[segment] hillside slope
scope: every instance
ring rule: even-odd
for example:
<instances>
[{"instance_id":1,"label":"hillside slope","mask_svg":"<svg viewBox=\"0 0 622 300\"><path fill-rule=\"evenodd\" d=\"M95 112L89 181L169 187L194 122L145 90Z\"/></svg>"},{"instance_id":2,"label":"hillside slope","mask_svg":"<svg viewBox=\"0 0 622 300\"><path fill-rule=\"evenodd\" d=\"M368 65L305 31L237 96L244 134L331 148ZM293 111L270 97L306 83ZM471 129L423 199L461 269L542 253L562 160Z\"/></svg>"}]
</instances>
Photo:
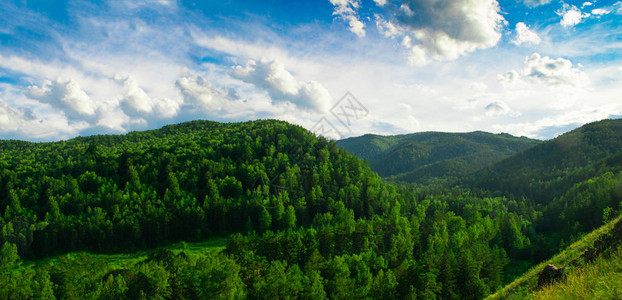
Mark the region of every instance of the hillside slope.
<instances>
[{"instance_id":1,"label":"hillside slope","mask_svg":"<svg viewBox=\"0 0 622 300\"><path fill-rule=\"evenodd\" d=\"M456 133L424 132L411 134L391 136L367 135L341 140L336 143L363 160L368 160L372 169L382 176L399 181L414 182L425 182L432 178L451 178L460 177L483 168L532 146L536 145L539 141L526 138L520 138L505 134L493 134L484 132Z\"/></svg>"},{"instance_id":2,"label":"hillside slope","mask_svg":"<svg viewBox=\"0 0 622 300\"><path fill-rule=\"evenodd\" d=\"M616 218L585 236L550 259L535 266L499 291L489 296L488 299L523 299L527 298L546 299L590 299L617 298L612 295L622 296L622 270L620 263L622 256L622 218ZM541 274L547 265L552 265L562 270L561 277L555 280L550 284L538 285Z\"/></svg>"},{"instance_id":3,"label":"hillside slope","mask_svg":"<svg viewBox=\"0 0 622 300\"><path fill-rule=\"evenodd\" d=\"M494 191L499 191L519 197L523 196L544 204L559 196L575 184L609 171L615 173L622 169L622 119L615 120L605 120L588 124L548 141L543 142L525 151L521 152L477 172L470 177L467 184Z\"/></svg>"},{"instance_id":4,"label":"hillside slope","mask_svg":"<svg viewBox=\"0 0 622 300\"><path fill-rule=\"evenodd\" d=\"M19 141L0 141L0 229L0 244L6 240L18 246L20 254L27 257L85 249L98 252L125 250L148 247L183 240L199 240L207 237L255 229L259 230L280 229L310 223L316 214L328 211L329 203L354 185L363 192L358 196L350 195L347 206L354 209L355 216L366 216L382 204L377 195L367 196L366 188L381 192L385 186L360 160L323 138L318 138L303 128L280 121L267 120L241 123L223 123L199 121L167 126L162 129L118 135L93 136L52 143L31 143Z\"/></svg>"}]
</instances>

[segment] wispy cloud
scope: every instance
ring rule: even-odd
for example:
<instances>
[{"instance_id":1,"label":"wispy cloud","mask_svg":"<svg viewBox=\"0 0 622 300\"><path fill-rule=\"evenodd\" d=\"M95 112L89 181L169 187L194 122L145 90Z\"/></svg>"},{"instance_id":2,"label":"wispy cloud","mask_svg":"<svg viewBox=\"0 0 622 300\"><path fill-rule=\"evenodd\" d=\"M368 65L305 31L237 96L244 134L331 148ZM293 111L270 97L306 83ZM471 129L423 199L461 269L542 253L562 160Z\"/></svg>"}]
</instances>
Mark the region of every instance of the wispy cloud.
<instances>
[{"instance_id":1,"label":"wispy cloud","mask_svg":"<svg viewBox=\"0 0 622 300\"><path fill-rule=\"evenodd\" d=\"M355 34L359 37L364 37L366 33L365 29L365 24L358 19L357 12L360 5L360 0L329 0L332 5L333 3L334 9L333 14L337 16L348 24L350 31Z\"/></svg>"}]
</instances>

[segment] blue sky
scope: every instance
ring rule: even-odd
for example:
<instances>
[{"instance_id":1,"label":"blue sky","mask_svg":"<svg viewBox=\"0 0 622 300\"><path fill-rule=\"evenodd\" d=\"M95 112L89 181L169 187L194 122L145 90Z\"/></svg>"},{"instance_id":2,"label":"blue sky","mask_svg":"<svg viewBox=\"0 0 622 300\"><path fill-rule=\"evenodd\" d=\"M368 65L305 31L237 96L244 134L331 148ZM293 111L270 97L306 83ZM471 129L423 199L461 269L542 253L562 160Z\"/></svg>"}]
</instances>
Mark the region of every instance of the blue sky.
<instances>
[{"instance_id":1,"label":"blue sky","mask_svg":"<svg viewBox=\"0 0 622 300\"><path fill-rule=\"evenodd\" d=\"M119 134L197 119L240 121L267 118L282 119L316 131L325 120L336 130L319 132L334 138L372 133L397 134L423 131L445 131L460 132L481 130L547 139L591 121L622 115L622 1L578 1L524 0L520 1L464 0L190 1L161 0L145 1L4 1L0 2L0 138L48 141L93 134ZM347 91L356 98L360 114L340 100Z\"/></svg>"}]
</instances>

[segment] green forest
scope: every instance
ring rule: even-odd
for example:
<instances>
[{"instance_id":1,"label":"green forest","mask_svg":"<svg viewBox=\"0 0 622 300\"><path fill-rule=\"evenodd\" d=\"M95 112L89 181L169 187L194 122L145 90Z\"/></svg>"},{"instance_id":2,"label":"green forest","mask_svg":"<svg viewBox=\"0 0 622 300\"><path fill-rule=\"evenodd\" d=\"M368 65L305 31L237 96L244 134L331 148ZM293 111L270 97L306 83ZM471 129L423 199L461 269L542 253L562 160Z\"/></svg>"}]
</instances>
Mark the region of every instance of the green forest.
<instances>
[{"instance_id":1,"label":"green forest","mask_svg":"<svg viewBox=\"0 0 622 300\"><path fill-rule=\"evenodd\" d=\"M622 195L622 120L606 120L589 124L547 142L481 133L465 137L434 138L423 143L408 140L372 149L367 142L351 143L347 152L340 143L317 136L301 127L272 119L237 123L194 121L126 135L100 135L48 143L0 140L0 299L331 299L481 299L496 292L535 265L555 255L586 234L620 215ZM394 175L409 172L400 165L412 166L424 180L395 180Z\"/></svg>"},{"instance_id":2,"label":"green forest","mask_svg":"<svg viewBox=\"0 0 622 300\"><path fill-rule=\"evenodd\" d=\"M369 162L370 168L386 179L391 181L425 183L453 180L492 165L521 151L536 145L541 141L522 137L517 137L507 134L494 134L478 131L479 132L461 133L426 132L392 136L367 135L339 140L337 144L358 157Z\"/></svg>"}]
</instances>

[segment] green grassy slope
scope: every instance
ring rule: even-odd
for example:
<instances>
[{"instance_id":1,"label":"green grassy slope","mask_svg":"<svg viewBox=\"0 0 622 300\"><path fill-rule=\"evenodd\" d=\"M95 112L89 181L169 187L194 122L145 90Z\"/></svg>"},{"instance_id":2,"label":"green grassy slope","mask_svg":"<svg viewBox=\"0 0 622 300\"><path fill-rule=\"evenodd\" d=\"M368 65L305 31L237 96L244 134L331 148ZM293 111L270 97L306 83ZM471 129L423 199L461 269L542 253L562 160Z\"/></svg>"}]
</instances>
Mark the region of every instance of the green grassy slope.
<instances>
[{"instance_id":1,"label":"green grassy slope","mask_svg":"<svg viewBox=\"0 0 622 300\"><path fill-rule=\"evenodd\" d=\"M492 164L529 147L536 145L539 141L526 138L520 138L505 134L494 134L482 132L458 133L425 132L412 134L391 136L367 135L337 141L338 145L351 152L361 159L368 160L372 169L382 176L399 181L414 182L424 182L431 178L440 178L460 177Z\"/></svg>"},{"instance_id":2,"label":"green grassy slope","mask_svg":"<svg viewBox=\"0 0 622 300\"><path fill-rule=\"evenodd\" d=\"M567 274L567 278L562 282L548 286L539 291L529 295L528 299L622 299L622 247L613 251L609 256L597 259L596 261L585 267L572 270Z\"/></svg>"},{"instance_id":3,"label":"green grassy slope","mask_svg":"<svg viewBox=\"0 0 622 300\"><path fill-rule=\"evenodd\" d=\"M564 285L573 285L577 278L583 276L583 280L589 280L584 277L587 275L592 277L588 282L598 283L594 277L604 277L602 268L609 264L617 256L618 258L621 252L617 249L613 249L612 257L602 256L590 264L584 265L581 255L585 253L588 248L593 247L596 241L605 235L609 234L617 223L622 222L622 218L617 218L586 235L550 259L535 266L530 269L523 275L504 287L504 288L489 296L488 299L521 299L533 297L547 297L541 294L537 288L538 277L540 273L546 265L550 264L560 267L566 266L567 278L567 283L562 282L546 287L542 293L548 294L554 296L560 296L553 290L564 291ZM609 270L612 276L619 278L622 269L614 269ZM580 262L577 266L573 266L572 261L576 261Z\"/></svg>"}]
</instances>

